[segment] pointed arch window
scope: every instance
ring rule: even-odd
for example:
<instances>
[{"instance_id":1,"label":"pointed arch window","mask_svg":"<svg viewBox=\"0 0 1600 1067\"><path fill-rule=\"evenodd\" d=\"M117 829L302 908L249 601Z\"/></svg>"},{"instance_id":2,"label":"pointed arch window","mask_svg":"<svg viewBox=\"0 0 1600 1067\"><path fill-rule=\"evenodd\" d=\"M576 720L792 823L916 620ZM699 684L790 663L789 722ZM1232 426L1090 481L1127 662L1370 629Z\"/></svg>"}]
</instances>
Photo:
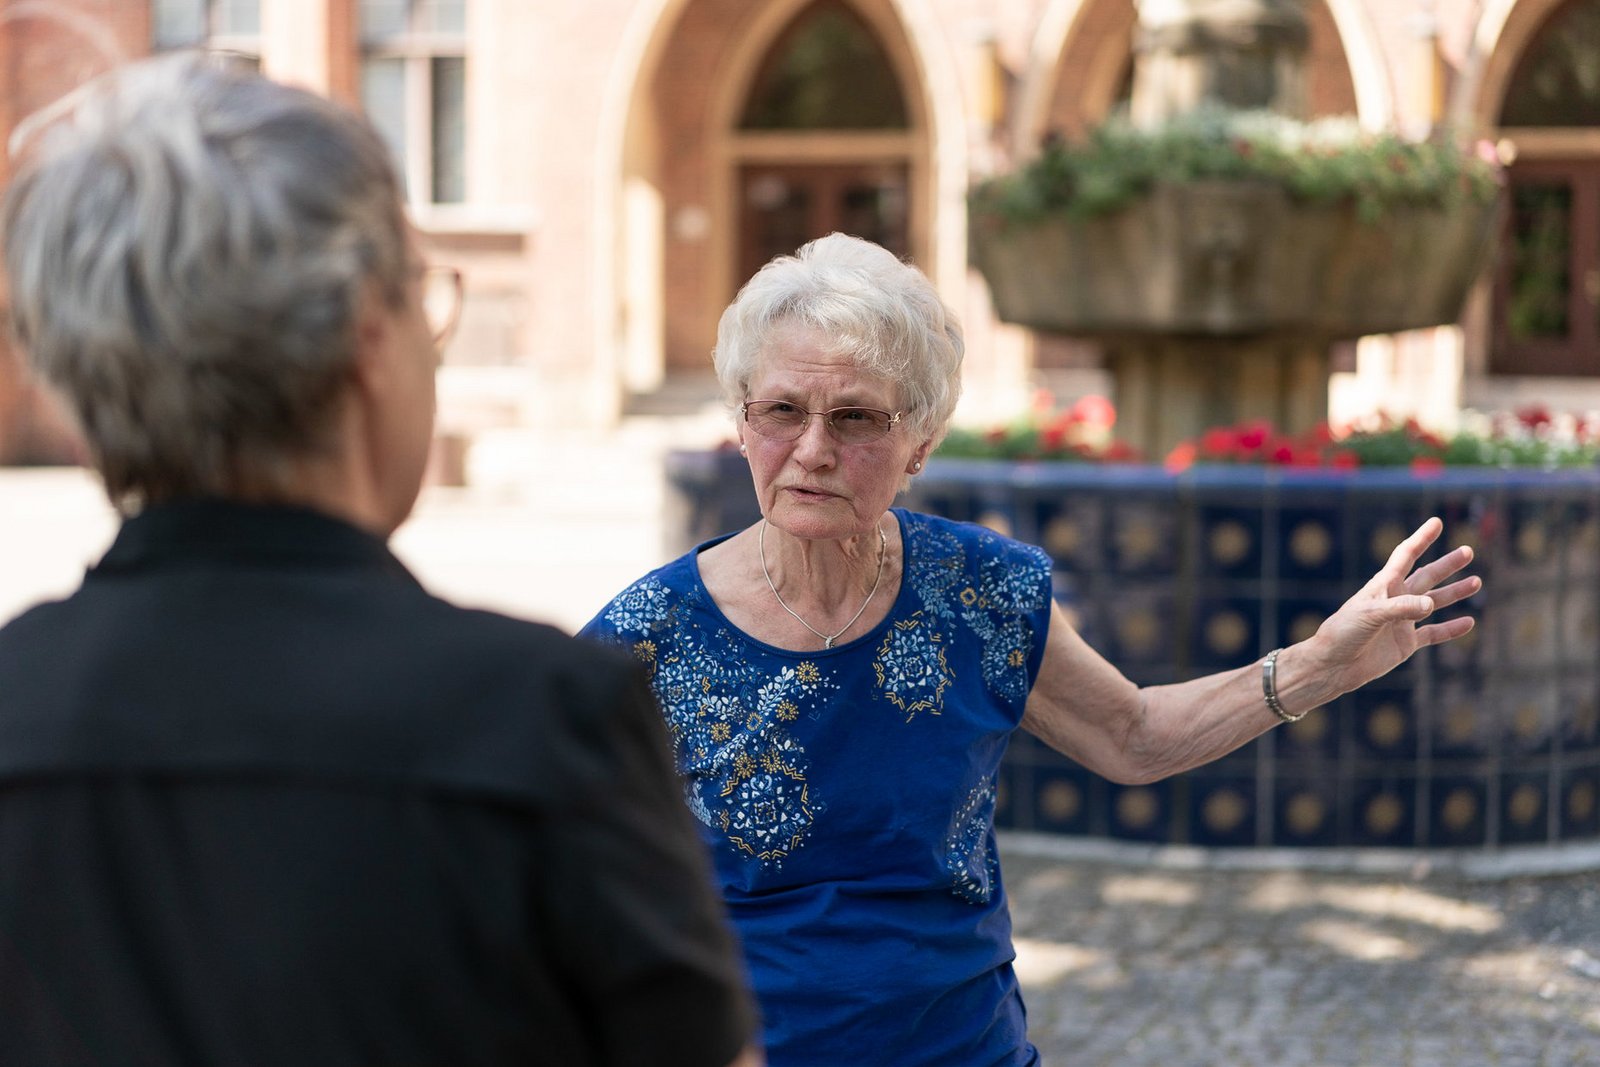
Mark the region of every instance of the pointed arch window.
<instances>
[{"instance_id":1,"label":"pointed arch window","mask_svg":"<svg viewBox=\"0 0 1600 1067\"><path fill-rule=\"evenodd\" d=\"M1595 0L1577 0L1556 11L1518 63L1499 118L1502 126L1542 127L1600 126L1600 3Z\"/></svg>"},{"instance_id":2,"label":"pointed arch window","mask_svg":"<svg viewBox=\"0 0 1600 1067\"><path fill-rule=\"evenodd\" d=\"M1508 173L1508 209L1495 274L1494 333L1489 365L1495 373L1600 376L1600 156L1578 144L1558 140L1537 151L1521 151ZM1538 148L1541 136L1600 125L1600 0L1573 0L1555 11L1517 64L1502 105L1500 127L1521 147Z\"/></svg>"},{"instance_id":3,"label":"pointed arch window","mask_svg":"<svg viewBox=\"0 0 1600 1067\"><path fill-rule=\"evenodd\" d=\"M800 13L771 49L758 73L738 126L744 131L789 131L813 129L868 130L903 130L909 127L908 110L893 67L878 40L857 14L839 0L821 0Z\"/></svg>"}]
</instances>

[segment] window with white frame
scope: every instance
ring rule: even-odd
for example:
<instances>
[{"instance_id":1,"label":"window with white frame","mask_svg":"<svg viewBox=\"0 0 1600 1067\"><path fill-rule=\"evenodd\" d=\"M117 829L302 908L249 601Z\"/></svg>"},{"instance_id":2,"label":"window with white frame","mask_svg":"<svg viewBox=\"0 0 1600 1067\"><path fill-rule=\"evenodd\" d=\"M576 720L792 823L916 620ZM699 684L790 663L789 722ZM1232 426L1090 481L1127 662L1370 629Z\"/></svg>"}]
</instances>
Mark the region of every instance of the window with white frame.
<instances>
[{"instance_id":1,"label":"window with white frame","mask_svg":"<svg viewBox=\"0 0 1600 1067\"><path fill-rule=\"evenodd\" d=\"M415 204L459 203L466 200L465 145L466 0L360 0L361 98L367 114L388 142L403 176L409 200Z\"/></svg>"},{"instance_id":2,"label":"window with white frame","mask_svg":"<svg viewBox=\"0 0 1600 1067\"><path fill-rule=\"evenodd\" d=\"M152 0L152 46L158 51L187 48L204 48L235 53L259 68L261 51L261 0Z\"/></svg>"}]
</instances>

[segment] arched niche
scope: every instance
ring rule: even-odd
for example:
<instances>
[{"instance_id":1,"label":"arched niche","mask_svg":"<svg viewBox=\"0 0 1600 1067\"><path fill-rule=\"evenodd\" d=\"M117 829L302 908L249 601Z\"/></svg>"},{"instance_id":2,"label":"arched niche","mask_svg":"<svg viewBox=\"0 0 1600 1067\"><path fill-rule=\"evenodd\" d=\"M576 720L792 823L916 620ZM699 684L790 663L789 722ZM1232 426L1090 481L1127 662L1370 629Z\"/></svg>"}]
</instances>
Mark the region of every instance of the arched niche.
<instances>
[{"instance_id":1,"label":"arched niche","mask_svg":"<svg viewBox=\"0 0 1600 1067\"><path fill-rule=\"evenodd\" d=\"M1042 26L1061 42L1053 56L1044 51L1045 69L1028 71L1029 80L1049 86L1043 89L1024 87L1020 134L1024 153L1048 134L1076 138L1112 116L1125 103L1130 86L1137 12L1134 0L1054 0ZM1335 12L1329 3L1315 0L1306 6L1310 43L1306 58L1309 104L1313 116L1356 114L1362 110L1352 69L1351 55L1361 55L1363 48L1347 48L1347 35L1359 32L1350 12Z\"/></svg>"},{"instance_id":2,"label":"arched niche","mask_svg":"<svg viewBox=\"0 0 1600 1067\"><path fill-rule=\"evenodd\" d=\"M1600 379L1600 129L1600 0L1529 1L1506 13L1485 73L1487 122L1509 157L1506 217L1494 274L1488 342L1488 370L1497 375Z\"/></svg>"},{"instance_id":3,"label":"arched niche","mask_svg":"<svg viewBox=\"0 0 1600 1067\"><path fill-rule=\"evenodd\" d=\"M756 163L827 166L871 160L900 161L909 168L907 252L937 280L964 264L965 249L950 234L960 228L937 216L937 204L957 198L965 180L965 159L947 149L960 146L960 137L947 137L936 158L934 127L962 128L959 93L948 74L951 60L938 46L937 22L919 0L832 0L857 41L862 27L899 91L906 120L902 129L859 127L822 131L745 123L748 101L765 91L759 81L795 31L803 33L814 0L654 0L634 19L636 68L619 72L613 91L622 101L614 159L601 159L602 182L612 166L620 184L600 191L599 212L616 203L616 233L598 252L615 283L615 328L626 350L624 379L636 389L669 372L706 370L717 318L741 281L740 169Z\"/></svg>"}]
</instances>

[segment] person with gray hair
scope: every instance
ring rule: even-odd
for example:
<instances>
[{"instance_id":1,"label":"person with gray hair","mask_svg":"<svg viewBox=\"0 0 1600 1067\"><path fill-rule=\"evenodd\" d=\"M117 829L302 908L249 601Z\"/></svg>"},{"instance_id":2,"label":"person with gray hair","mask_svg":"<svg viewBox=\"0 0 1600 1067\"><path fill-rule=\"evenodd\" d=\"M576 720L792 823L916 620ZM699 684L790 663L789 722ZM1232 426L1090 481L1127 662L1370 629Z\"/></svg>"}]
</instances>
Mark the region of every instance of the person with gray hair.
<instances>
[{"instance_id":1,"label":"person with gray hair","mask_svg":"<svg viewBox=\"0 0 1600 1067\"><path fill-rule=\"evenodd\" d=\"M461 297L458 273L424 262L383 144L366 120L318 96L188 54L139 63L98 80L35 133L5 198L3 243L17 335L36 371L66 397L123 523L111 547L70 597L27 610L0 633L0 1064L504 1065L538 1063L711 1067L761 1062L741 969L690 818L682 809L658 712L636 665L544 626L450 605L426 593L385 544L416 502L432 437L435 369Z\"/></svg>"},{"instance_id":2,"label":"person with gray hair","mask_svg":"<svg viewBox=\"0 0 1600 1067\"><path fill-rule=\"evenodd\" d=\"M627 587L586 626L584 635L628 648L646 665L672 735L688 803L710 848L762 1012L765 1044L772 1067L851 1063L926 1067L1037 1064L1018 987L994 831L998 765L1010 736L1020 727L1096 772L1121 783L1149 782L1211 760L1404 662L1416 649L1465 635L1471 618L1423 623L1434 612L1478 591L1479 578L1452 579L1472 558L1464 547L1417 567L1442 525L1432 518L1396 548L1385 567L1309 639L1232 672L1140 690L1084 643L1052 598L1050 561L1042 551L980 527L890 507L942 438L958 398L963 333L927 278L877 245L835 233L765 265L723 313L714 357L763 517L747 529L711 540Z\"/></svg>"}]
</instances>

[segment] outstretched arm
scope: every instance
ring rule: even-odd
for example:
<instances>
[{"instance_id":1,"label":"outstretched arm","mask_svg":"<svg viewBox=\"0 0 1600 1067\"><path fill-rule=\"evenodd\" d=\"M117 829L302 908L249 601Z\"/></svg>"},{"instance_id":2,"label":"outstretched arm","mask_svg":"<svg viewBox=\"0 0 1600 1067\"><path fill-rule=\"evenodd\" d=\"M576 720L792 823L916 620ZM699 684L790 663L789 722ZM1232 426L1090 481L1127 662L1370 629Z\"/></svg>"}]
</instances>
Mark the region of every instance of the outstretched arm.
<instances>
[{"instance_id":1,"label":"outstretched arm","mask_svg":"<svg viewBox=\"0 0 1600 1067\"><path fill-rule=\"evenodd\" d=\"M1236 749L1281 721L1263 700L1261 663L1172 685L1138 688L1083 642L1056 607L1040 673L1029 699L1022 725L1051 746L1105 777L1124 783L1151 782L1205 763ZM1437 610L1459 602L1482 588L1477 576L1451 581L1472 559L1471 549L1463 546L1420 568L1417 562L1443 531L1441 520L1432 517L1395 549L1384 567L1306 640L1285 649L1276 661L1277 690L1282 706L1292 715L1319 706L1392 670L1420 648L1459 638L1474 626L1471 617L1425 622Z\"/></svg>"}]
</instances>

